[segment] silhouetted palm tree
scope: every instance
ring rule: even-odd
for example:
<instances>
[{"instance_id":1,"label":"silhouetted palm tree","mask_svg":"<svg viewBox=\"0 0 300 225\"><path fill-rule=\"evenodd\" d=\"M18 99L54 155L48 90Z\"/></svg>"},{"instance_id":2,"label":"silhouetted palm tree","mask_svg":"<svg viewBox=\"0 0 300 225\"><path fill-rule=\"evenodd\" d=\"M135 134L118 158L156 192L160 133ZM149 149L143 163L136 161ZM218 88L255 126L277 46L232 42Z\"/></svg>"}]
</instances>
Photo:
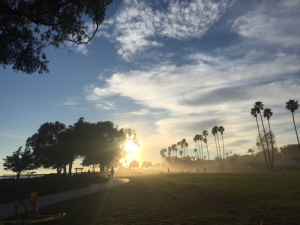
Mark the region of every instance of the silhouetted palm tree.
<instances>
[{"instance_id":1,"label":"silhouetted palm tree","mask_svg":"<svg viewBox=\"0 0 300 225\"><path fill-rule=\"evenodd\" d=\"M182 160L182 156L183 152L181 149L180 152L179 151L181 158Z\"/></svg>"},{"instance_id":2,"label":"silhouetted palm tree","mask_svg":"<svg viewBox=\"0 0 300 225\"><path fill-rule=\"evenodd\" d=\"M217 154L217 158L220 164L220 159L219 155L218 151L219 153L216 139L217 128L219 127L215 126L211 129L213 130L211 131L214 136L216 146Z\"/></svg>"},{"instance_id":3,"label":"silhouetted palm tree","mask_svg":"<svg viewBox=\"0 0 300 225\"><path fill-rule=\"evenodd\" d=\"M207 147L208 160L210 160L208 147L207 142L207 138L204 138L203 141L206 145Z\"/></svg>"},{"instance_id":4,"label":"silhouetted palm tree","mask_svg":"<svg viewBox=\"0 0 300 225\"><path fill-rule=\"evenodd\" d=\"M299 106L298 101L292 100L288 100L290 101L286 102L286 109L292 112L293 121L296 134L298 142L299 152L300 150L300 144L298 135L295 123L294 114L294 112L298 109L300 105Z\"/></svg>"},{"instance_id":5,"label":"silhouetted palm tree","mask_svg":"<svg viewBox=\"0 0 300 225\"><path fill-rule=\"evenodd\" d=\"M181 142L181 147L182 147L184 151L184 155L186 158L187 155L186 154L185 147L186 139L183 138Z\"/></svg>"},{"instance_id":6,"label":"silhouetted palm tree","mask_svg":"<svg viewBox=\"0 0 300 225\"><path fill-rule=\"evenodd\" d=\"M197 135L195 135L193 139L195 141L196 147L198 158L199 158L198 152L197 139Z\"/></svg>"},{"instance_id":7,"label":"silhouetted palm tree","mask_svg":"<svg viewBox=\"0 0 300 225\"><path fill-rule=\"evenodd\" d=\"M199 135L198 140L201 141L201 153L202 161L204 159L203 156L203 150L202 146L203 136L201 135Z\"/></svg>"},{"instance_id":8,"label":"silhouetted palm tree","mask_svg":"<svg viewBox=\"0 0 300 225\"><path fill-rule=\"evenodd\" d=\"M270 128L270 124L269 120L270 118L273 114L274 113L270 110L272 109L265 108L267 109L264 109L263 115L266 119L267 117L268 123L268 124L270 135L270 139L272 147L272 159L270 165L271 163L272 171L274 168L274 148L272 138L273 140L272 135L272 133Z\"/></svg>"},{"instance_id":9,"label":"silhouetted palm tree","mask_svg":"<svg viewBox=\"0 0 300 225\"><path fill-rule=\"evenodd\" d=\"M196 158L198 153L198 152L196 148L194 149L195 155Z\"/></svg>"},{"instance_id":10,"label":"silhouetted palm tree","mask_svg":"<svg viewBox=\"0 0 300 225\"><path fill-rule=\"evenodd\" d=\"M255 102L254 106L257 110L260 115L263 129L266 143L267 143L267 147L268 151L267 151L269 159L270 165L270 169L272 172L272 166L271 161L270 150L269 145L267 140L267 136L264 125L262 117L262 113L261 112L264 108L264 104L263 106L262 102L258 102L260 101L256 102Z\"/></svg>"},{"instance_id":11,"label":"silhouetted palm tree","mask_svg":"<svg viewBox=\"0 0 300 225\"><path fill-rule=\"evenodd\" d=\"M266 154L264 146L262 140L259 129L258 119L257 118L258 111L255 107L251 109L251 115L253 115L256 119L258 132L260 139L264 155L266 163L267 169L268 171L269 169L269 165Z\"/></svg>"},{"instance_id":12,"label":"silhouetted palm tree","mask_svg":"<svg viewBox=\"0 0 300 225\"><path fill-rule=\"evenodd\" d=\"M225 162L224 161L224 153L225 155L224 145L223 134L225 130L223 126L219 126L218 128L218 132L220 132L222 137L223 147L223 166Z\"/></svg>"}]
</instances>

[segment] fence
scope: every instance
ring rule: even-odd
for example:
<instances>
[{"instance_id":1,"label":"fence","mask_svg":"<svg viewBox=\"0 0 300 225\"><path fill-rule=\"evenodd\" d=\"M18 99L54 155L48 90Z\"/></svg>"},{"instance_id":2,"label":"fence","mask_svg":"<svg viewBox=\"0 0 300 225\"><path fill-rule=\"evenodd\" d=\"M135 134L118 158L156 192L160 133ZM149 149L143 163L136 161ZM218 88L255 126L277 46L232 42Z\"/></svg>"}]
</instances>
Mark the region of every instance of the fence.
<instances>
[{"instance_id":1,"label":"fence","mask_svg":"<svg viewBox=\"0 0 300 225\"><path fill-rule=\"evenodd\" d=\"M28 178L26 179L33 178L42 177L48 174L22 174L24 175L20 175L19 178L21 179ZM17 175L11 175L5 174L1 176L0 175L0 179L17 179Z\"/></svg>"}]
</instances>

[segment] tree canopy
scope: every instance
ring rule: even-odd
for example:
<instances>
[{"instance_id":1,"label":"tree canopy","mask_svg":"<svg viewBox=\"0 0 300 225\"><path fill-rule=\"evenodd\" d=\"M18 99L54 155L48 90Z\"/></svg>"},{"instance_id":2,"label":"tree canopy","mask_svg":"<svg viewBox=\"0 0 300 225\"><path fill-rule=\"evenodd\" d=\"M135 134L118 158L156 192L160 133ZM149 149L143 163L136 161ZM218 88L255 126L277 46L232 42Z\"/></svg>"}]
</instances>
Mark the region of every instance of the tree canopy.
<instances>
[{"instance_id":1,"label":"tree canopy","mask_svg":"<svg viewBox=\"0 0 300 225\"><path fill-rule=\"evenodd\" d=\"M7 156L7 157L3 159L4 163L3 162L4 170L10 170L16 173L17 173L17 178L19 178L20 174L24 171L31 170L35 168L34 164L33 163L33 158L31 152L29 148L25 148L25 150L23 151L21 151L22 147L19 147L19 149L17 151L13 152L12 156Z\"/></svg>"},{"instance_id":2,"label":"tree canopy","mask_svg":"<svg viewBox=\"0 0 300 225\"><path fill-rule=\"evenodd\" d=\"M49 72L47 65L48 61L46 55L43 51L44 48L51 45L58 49L61 44L68 42L76 44L87 44L95 35L99 27L104 22L107 6L114 0L33 0L29 1L17 0L0 0L0 64L4 67L10 64L15 71L21 71L28 74L31 74L37 71L40 73Z\"/></svg>"}]
</instances>

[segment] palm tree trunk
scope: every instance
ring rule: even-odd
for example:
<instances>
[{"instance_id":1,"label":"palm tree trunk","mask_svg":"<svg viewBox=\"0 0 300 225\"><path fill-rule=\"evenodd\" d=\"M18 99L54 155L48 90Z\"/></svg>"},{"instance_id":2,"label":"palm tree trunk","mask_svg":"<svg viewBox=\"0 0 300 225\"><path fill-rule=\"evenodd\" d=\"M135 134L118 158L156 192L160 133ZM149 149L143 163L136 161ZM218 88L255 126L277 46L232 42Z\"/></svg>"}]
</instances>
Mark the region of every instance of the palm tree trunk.
<instances>
[{"instance_id":1,"label":"palm tree trunk","mask_svg":"<svg viewBox=\"0 0 300 225\"><path fill-rule=\"evenodd\" d=\"M271 160L270 151L267 139L267 137L264 126L262 116L260 111L259 111L261 119L263 129L266 142L268 150L268 152L267 150L270 164L270 171L272 171Z\"/></svg>"},{"instance_id":2,"label":"palm tree trunk","mask_svg":"<svg viewBox=\"0 0 300 225\"><path fill-rule=\"evenodd\" d=\"M217 135L218 144L220 156L220 160L222 161L222 157L220 147L218 135L218 133L216 133ZM224 151L223 153L223 159L224 159ZM224 164L224 160L223 160L223 164Z\"/></svg>"},{"instance_id":3,"label":"palm tree trunk","mask_svg":"<svg viewBox=\"0 0 300 225\"><path fill-rule=\"evenodd\" d=\"M214 135L216 147L218 160L218 161L220 165L220 160L219 156L217 143L216 140L216 136Z\"/></svg>"},{"instance_id":4,"label":"palm tree trunk","mask_svg":"<svg viewBox=\"0 0 300 225\"><path fill-rule=\"evenodd\" d=\"M292 112L293 121L296 134L298 142L299 152L300 150L300 144L298 135L295 123L294 117L294 113Z\"/></svg>"},{"instance_id":5,"label":"palm tree trunk","mask_svg":"<svg viewBox=\"0 0 300 225\"><path fill-rule=\"evenodd\" d=\"M225 162L224 153L225 153L224 149L224 145L223 134L221 134L222 138L223 146L223 166L225 166Z\"/></svg>"},{"instance_id":6,"label":"palm tree trunk","mask_svg":"<svg viewBox=\"0 0 300 225\"><path fill-rule=\"evenodd\" d=\"M272 160L271 165L273 171L274 169L274 150L272 138L272 132L271 132L269 120L268 119L268 124L271 138L269 139L271 139L272 151Z\"/></svg>"},{"instance_id":7,"label":"palm tree trunk","mask_svg":"<svg viewBox=\"0 0 300 225\"><path fill-rule=\"evenodd\" d=\"M202 162L204 158L203 154L205 153L203 153L202 140L201 142L201 146L202 158Z\"/></svg>"},{"instance_id":8,"label":"palm tree trunk","mask_svg":"<svg viewBox=\"0 0 300 225\"><path fill-rule=\"evenodd\" d=\"M208 156L208 160L210 161L209 152L207 143L206 142Z\"/></svg>"},{"instance_id":9,"label":"palm tree trunk","mask_svg":"<svg viewBox=\"0 0 300 225\"><path fill-rule=\"evenodd\" d=\"M261 136L260 134L258 121L257 117L255 117L256 119L257 124L258 132L262 146L265 159L267 168L267 170L269 170L269 166L265 151Z\"/></svg>"}]
</instances>

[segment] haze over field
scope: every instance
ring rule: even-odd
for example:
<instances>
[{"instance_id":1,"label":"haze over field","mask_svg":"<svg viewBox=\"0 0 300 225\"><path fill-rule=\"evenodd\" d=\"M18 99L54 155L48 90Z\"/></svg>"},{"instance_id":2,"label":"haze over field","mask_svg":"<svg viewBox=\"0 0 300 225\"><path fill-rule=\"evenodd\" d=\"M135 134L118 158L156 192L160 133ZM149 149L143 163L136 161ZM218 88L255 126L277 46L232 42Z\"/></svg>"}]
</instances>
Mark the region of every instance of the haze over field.
<instances>
[{"instance_id":1,"label":"haze over field","mask_svg":"<svg viewBox=\"0 0 300 225\"><path fill-rule=\"evenodd\" d=\"M285 103L290 99L300 100L300 1L286 1L128 1L113 2L108 8L106 19L107 25L102 27L90 44L81 46L69 53L67 47L58 49L47 48L50 73L41 75L37 73L30 75L15 72L9 67L0 70L0 174L5 173L2 159L25 144L27 138L35 133L42 123L59 121L67 125L73 125L81 116L90 122L111 121L120 128L125 127L135 129L141 146L135 158L139 161L150 161L154 164L160 162L159 151L185 138L189 144L190 153L195 148L194 135L205 130L209 131L208 141L212 159L216 154L211 129L215 125L224 127L225 151L240 154L246 154L247 150L255 146L257 131L255 119L249 113L255 101L262 101L266 107L272 109L271 127L276 136L277 146L297 143L291 113L285 109ZM296 126L300 129L300 114L299 109L295 114Z\"/></svg>"}]
</instances>

